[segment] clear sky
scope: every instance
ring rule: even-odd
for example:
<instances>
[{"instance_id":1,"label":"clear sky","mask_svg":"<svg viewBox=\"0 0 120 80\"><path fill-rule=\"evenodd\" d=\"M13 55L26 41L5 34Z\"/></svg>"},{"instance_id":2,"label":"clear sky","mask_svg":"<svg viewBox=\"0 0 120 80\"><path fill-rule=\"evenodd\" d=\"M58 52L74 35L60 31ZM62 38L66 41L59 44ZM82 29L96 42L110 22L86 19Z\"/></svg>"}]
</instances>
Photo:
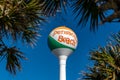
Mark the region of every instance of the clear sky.
<instances>
[{"instance_id":1,"label":"clear sky","mask_svg":"<svg viewBox=\"0 0 120 80\"><path fill-rule=\"evenodd\" d=\"M14 76L9 73L5 70L5 61L2 61L0 64L0 80L59 80L59 65L58 60L51 52L48 47L47 42L47 38L51 30L59 26L66 26L74 30L78 37L78 46L75 52L71 55L69 57L67 61L67 80L76 80L82 76L80 73L83 71L87 71L87 66L91 66L91 62L92 63L89 59L89 51L96 48L101 45L101 46L105 46L111 34L118 32L120 29L120 24L118 23L107 23L99 26L98 32L97 30L94 34L94 32L90 32L88 24L86 28L81 29L81 26L76 26L77 22L77 20L74 20L72 14L68 8L68 13L66 14L62 13L58 13L56 17L49 17L47 23L44 23L40 26L41 28L40 34L42 35L39 39L36 46L34 48L26 47L22 45L18 44L18 45L25 54L25 55L30 59L26 61L22 61L22 64L23 68L21 72L18 72L16 76Z\"/></svg>"}]
</instances>

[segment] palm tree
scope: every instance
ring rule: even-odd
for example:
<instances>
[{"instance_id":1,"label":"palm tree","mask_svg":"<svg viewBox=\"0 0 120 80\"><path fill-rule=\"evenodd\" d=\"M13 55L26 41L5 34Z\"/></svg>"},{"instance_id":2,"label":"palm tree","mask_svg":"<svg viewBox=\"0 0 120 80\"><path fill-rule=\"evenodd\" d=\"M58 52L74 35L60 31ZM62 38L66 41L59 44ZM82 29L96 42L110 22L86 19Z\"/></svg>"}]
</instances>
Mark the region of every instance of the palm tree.
<instances>
[{"instance_id":1,"label":"palm tree","mask_svg":"<svg viewBox=\"0 0 120 80\"><path fill-rule=\"evenodd\" d=\"M84 74L84 80L119 80L120 78L120 33L117 34L113 36L113 37L117 44L113 45L114 44L109 44L105 47L97 49L99 50L94 50L90 52L91 54L90 59L94 61L94 63L93 67L91 67L89 68L90 72L86 72L82 73Z\"/></svg>"},{"instance_id":2,"label":"palm tree","mask_svg":"<svg viewBox=\"0 0 120 80\"><path fill-rule=\"evenodd\" d=\"M41 10L42 9L41 5L43 4L43 0L0 0L0 63L4 58L6 61L6 68L10 73L15 74L19 70L21 70L21 65L20 60L22 59L26 59L26 58L23 53L15 45L11 46L6 44L5 41L5 39L9 39L13 40L13 42L21 41L26 45L30 44L31 46L35 45L36 40L39 35L38 30L39 32L39 25L41 21L45 21L44 20L42 17L43 14Z\"/></svg>"},{"instance_id":3,"label":"palm tree","mask_svg":"<svg viewBox=\"0 0 120 80\"><path fill-rule=\"evenodd\" d=\"M120 18L119 20L120 14L119 16L120 12L120 9L119 4L120 6L120 1L118 0L43 0L43 2L41 6L42 6L42 11L45 15L49 16L54 15L56 14L57 10L65 9L66 5L72 6L70 7L74 9L73 10L74 15L76 15L76 17L74 17L79 19L79 23L77 24L81 24L85 26L86 24L86 23L90 21L90 30L95 30L97 29L99 24L103 24L107 22L120 22ZM110 12L107 11L111 10L111 13L112 14L109 14ZM106 15L107 13L108 15ZM73 3L70 3L71 2Z\"/></svg>"},{"instance_id":4,"label":"palm tree","mask_svg":"<svg viewBox=\"0 0 120 80\"><path fill-rule=\"evenodd\" d=\"M99 24L104 24L106 22L120 22L120 8L119 4L120 6L120 1L118 0L76 0L78 1L74 1L73 8L74 8L73 12L76 13L76 17L80 18L79 19L79 24L83 24L85 26L86 23L90 21L90 29L94 30L97 29ZM111 12L107 12L110 10L111 10ZM110 13L112 14L109 14ZM109 15L106 15L107 14Z\"/></svg>"}]
</instances>

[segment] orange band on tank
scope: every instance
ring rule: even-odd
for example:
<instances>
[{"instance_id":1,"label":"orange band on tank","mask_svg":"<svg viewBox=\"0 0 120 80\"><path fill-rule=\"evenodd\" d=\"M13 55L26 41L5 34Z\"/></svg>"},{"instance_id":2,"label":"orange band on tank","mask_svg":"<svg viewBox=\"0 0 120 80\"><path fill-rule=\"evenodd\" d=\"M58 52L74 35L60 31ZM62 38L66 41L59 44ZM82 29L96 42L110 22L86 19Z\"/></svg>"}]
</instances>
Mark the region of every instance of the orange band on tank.
<instances>
[{"instance_id":1,"label":"orange band on tank","mask_svg":"<svg viewBox=\"0 0 120 80\"><path fill-rule=\"evenodd\" d=\"M63 29L69 30L73 32L73 30L64 26L63 26L56 28L52 31Z\"/></svg>"}]
</instances>

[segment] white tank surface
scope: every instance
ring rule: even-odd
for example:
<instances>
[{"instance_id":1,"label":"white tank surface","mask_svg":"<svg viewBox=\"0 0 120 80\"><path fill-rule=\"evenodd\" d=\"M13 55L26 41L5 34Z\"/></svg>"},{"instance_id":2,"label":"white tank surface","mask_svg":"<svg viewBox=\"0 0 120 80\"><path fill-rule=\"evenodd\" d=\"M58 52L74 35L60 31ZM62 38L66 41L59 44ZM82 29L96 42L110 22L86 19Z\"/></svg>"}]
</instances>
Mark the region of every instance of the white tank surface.
<instances>
[{"instance_id":1,"label":"white tank surface","mask_svg":"<svg viewBox=\"0 0 120 80\"><path fill-rule=\"evenodd\" d=\"M70 28L63 26L59 26L61 27L58 27L52 30L48 37L48 45L53 54L54 54L59 58L60 68L60 80L66 80L66 61L68 56L76 49L78 42L77 37L73 30L70 29Z\"/></svg>"}]
</instances>

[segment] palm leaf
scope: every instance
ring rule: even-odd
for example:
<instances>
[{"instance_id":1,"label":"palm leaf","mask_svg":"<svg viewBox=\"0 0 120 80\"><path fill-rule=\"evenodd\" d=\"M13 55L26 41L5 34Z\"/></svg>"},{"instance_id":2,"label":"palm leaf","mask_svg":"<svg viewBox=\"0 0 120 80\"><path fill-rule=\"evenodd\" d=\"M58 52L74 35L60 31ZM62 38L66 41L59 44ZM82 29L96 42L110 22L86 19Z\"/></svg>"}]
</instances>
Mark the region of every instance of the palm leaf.
<instances>
[{"instance_id":1,"label":"palm leaf","mask_svg":"<svg viewBox=\"0 0 120 80\"><path fill-rule=\"evenodd\" d=\"M120 12L119 5L120 5L120 1L118 0L77 0L73 5L74 10L73 11L76 15L77 13L76 17L78 18L77 21L79 18L79 24L78 22L79 26L81 23L83 27L84 26L88 23L90 23L90 30L94 30L93 31L98 28L98 23L100 20L100 24L103 24L107 22L120 22L120 14L119 16ZM111 10L111 12L107 12L109 11ZM108 13L107 15L104 13Z\"/></svg>"},{"instance_id":2,"label":"palm leaf","mask_svg":"<svg viewBox=\"0 0 120 80\"><path fill-rule=\"evenodd\" d=\"M21 59L26 59L21 51L19 51L19 49L14 46L10 47L3 42L5 38L14 40L15 41L21 40L22 41L26 44L26 43L31 45L35 44L36 40L39 35L38 33L39 29L39 23L40 25L41 21L45 21L43 17L42 16L44 15L41 10L41 4L43 4L43 1L41 0L1 0L0 3L0 63L4 58L7 62L6 64L6 68L10 73L15 74L19 70L21 70Z\"/></svg>"},{"instance_id":3,"label":"palm leaf","mask_svg":"<svg viewBox=\"0 0 120 80\"><path fill-rule=\"evenodd\" d=\"M32 46L37 45L35 44L37 40L40 35L39 34L38 29L34 29L31 27L27 28L21 35L22 37L21 38L23 42L23 43L30 44Z\"/></svg>"},{"instance_id":4,"label":"palm leaf","mask_svg":"<svg viewBox=\"0 0 120 80\"><path fill-rule=\"evenodd\" d=\"M0 49L0 62L5 59L7 61L6 64L6 68L10 73L15 74L16 74L17 70L21 70L21 65L20 60L24 59L25 61L27 59L23 54L20 50L19 52L19 48L18 50L14 45L14 47L10 47L8 48L6 44L1 40L0 41L0 46L1 44Z\"/></svg>"},{"instance_id":5,"label":"palm leaf","mask_svg":"<svg viewBox=\"0 0 120 80\"><path fill-rule=\"evenodd\" d=\"M12 48L7 48L5 52L7 61L6 68L7 70L13 74L17 74L16 73L17 70L21 70L21 66L20 59L26 59L26 57L24 57L22 52L20 51L15 47L10 47Z\"/></svg>"},{"instance_id":6,"label":"palm leaf","mask_svg":"<svg viewBox=\"0 0 120 80\"><path fill-rule=\"evenodd\" d=\"M105 80L117 79L120 78L116 76L119 75L120 71L120 62L119 64L120 58L120 46L118 45L114 45L114 46L110 44L108 45L107 46L102 48L102 47L97 50L91 51L91 58L90 56L91 60L93 60L95 62L93 67L88 69L90 70L90 74L88 71L88 73L84 73L84 79L87 80L92 80L90 79L95 80L102 80L106 79ZM98 76L99 74L99 78Z\"/></svg>"},{"instance_id":7,"label":"palm leaf","mask_svg":"<svg viewBox=\"0 0 120 80\"><path fill-rule=\"evenodd\" d=\"M62 6L65 10L65 6L67 2L67 0L44 0L44 2L42 6L42 10L44 13L45 14L48 16L51 15L55 15L57 11L57 10L61 10Z\"/></svg>"},{"instance_id":8,"label":"palm leaf","mask_svg":"<svg viewBox=\"0 0 120 80\"><path fill-rule=\"evenodd\" d=\"M103 20L105 17L104 13L100 10L99 9L97 5L94 1L95 0L90 1L92 0L77 0L74 4L73 8L75 9L73 11L76 15L77 13L76 18L78 17L79 19L79 24L78 22L79 26L81 23L83 27L84 26L88 23L86 22L90 22L90 30L94 30L98 28L98 22L99 20Z\"/></svg>"},{"instance_id":9,"label":"palm leaf","mask_svg":"<svg viewBox=\"0 0 120 80\"><path fill-rule=\"evenodd\" d=\"M0 32L2 37L4 34L4 38L6 36L10 36L14 39L12 40L15 40L20 37L23 32L24 32L27 27L31 27L35 28L35 26L39 26L40 22L45 20L41 17L39 17L43 14L40 12L41 8L40 5L39 0L30 0L28 1L24 0L26 1L22 0L23 1L19 0L21 1L17 0L12 0L9 5L9 7L6 7L6 10L4 10L8 12L3 16L1 16L0 21L0 25L1 29ZM3 6L2 4L1 6Z\"/></svg>"},{"instance_id":10,"label":"palm leaf","mask_svg":"<svg viewBox=\"0 0 120 80\"><path fill-rule=\"evenodd\" d=\"M117 33L112 36L115 42L116 41L119 45L120 43L120 32Z\"/></svg>"}]
</instances>

